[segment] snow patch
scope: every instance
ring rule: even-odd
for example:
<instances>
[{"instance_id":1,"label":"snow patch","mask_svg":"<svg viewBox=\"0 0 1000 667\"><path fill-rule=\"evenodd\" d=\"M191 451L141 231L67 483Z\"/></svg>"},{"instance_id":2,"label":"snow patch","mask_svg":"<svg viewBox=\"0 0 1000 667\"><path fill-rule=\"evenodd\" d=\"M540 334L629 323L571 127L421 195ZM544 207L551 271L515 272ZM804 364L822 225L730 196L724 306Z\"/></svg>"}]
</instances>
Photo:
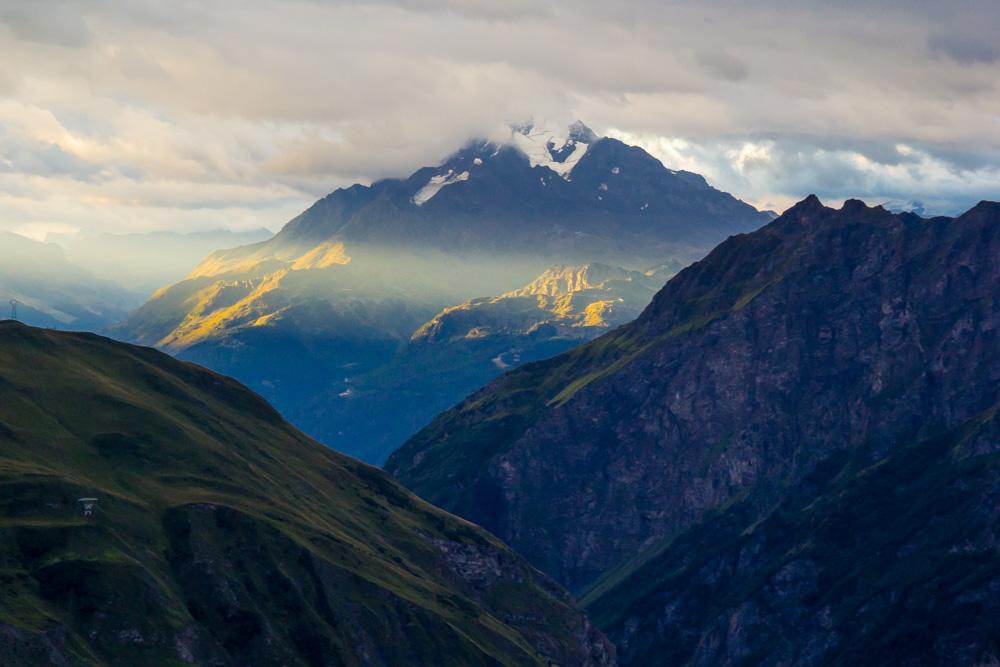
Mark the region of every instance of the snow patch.
<instances>
[{"instance_id":1,"label":"snow patch","mask_svg":"<svg viewBox=\"0 0 1000 667\"><path fill-rule=\"evenodd\" d=\"M434 197L442 188L455 183L468 180L470 173L466 171L457 174L450 168L447 173L434 176L412 197L411 201L417 206L421 206Z\"/></svg>"},{"instance_id":2,"label":"snow patch","mask_svg":"<svg viewBox=\"0 0 1000 667\"><path fill-rule=\"evenodd\" d=\"M588 144L551 131L531 128L522 128L512 133L514 146L527 157L532 167L540 166L549 168L568 181L572 170L587 151Z\"/></svg>"}]
</instances>

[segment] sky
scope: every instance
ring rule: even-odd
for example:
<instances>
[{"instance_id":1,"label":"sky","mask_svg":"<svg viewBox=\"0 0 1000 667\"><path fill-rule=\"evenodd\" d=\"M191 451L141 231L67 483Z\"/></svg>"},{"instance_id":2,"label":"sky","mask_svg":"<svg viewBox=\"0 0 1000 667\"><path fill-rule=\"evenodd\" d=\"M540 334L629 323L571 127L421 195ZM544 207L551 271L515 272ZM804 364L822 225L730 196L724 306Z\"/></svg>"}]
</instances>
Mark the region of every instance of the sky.
<instances>
[{"instance_id":1,"label":"sky","mask_svg":"<svg viewBox=\"0 0 1000 667\"><path fill-rule=\"evenodd\" d=\"M714 185L762 208L781 210L811 192L832 203L851 197L934 213L958 213L982 199L1000 199L1000 5L996 1L763 0L752 2L397 0L366 2L235 0L0 1L0 227L41 239L48 233L277 228L322 195L348 184L408 174L420 166L437 163L472 136L498 137L509 123L531 118L555 125L581 119L598 132L642 146L671 167L701 172Z\"/></svg>"}]
</instances>

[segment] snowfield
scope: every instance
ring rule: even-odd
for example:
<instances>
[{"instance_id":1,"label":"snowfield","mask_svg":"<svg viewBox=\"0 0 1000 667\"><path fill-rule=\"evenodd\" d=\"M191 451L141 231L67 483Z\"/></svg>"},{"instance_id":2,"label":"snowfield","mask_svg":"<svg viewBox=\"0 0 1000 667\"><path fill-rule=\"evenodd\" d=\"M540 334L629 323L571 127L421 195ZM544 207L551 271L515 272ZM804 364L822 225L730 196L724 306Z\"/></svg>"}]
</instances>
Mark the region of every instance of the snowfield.
<instances>
[{"instance_id":1,"label":"snowfield","mask_svg":"<svg viewBox=\"0 0 1000 667\"><path fill-rule=\"evenodd\" d=\"M470 174L467 170L457 174L453 170L449 169L447 173L439 175L433 176L426 185L421 188L412 198L412 202L417 206L421 206L434 197L440 190L449 185L459 182L468 180Z\"/></svg>"}]
</instances>

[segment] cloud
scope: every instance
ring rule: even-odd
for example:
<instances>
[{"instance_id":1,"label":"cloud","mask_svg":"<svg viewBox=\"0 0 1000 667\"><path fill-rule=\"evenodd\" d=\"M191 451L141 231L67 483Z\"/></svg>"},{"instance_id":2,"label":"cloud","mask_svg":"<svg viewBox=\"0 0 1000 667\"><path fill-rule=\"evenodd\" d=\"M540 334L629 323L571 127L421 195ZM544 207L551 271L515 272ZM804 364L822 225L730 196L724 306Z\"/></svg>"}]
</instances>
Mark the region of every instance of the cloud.
<instances>
[{"instance_id":1,"label":"cloud","mask_svg":"<svg viewBox=\"0 0 1000 667\"><path fill-rule=\"evenodd\" d=\"M993 1L837 3L781 0L664 3L640 0L612 4L594 1L382 0L378 2L266 0L163 3L152 0L96 0L80 3L50 1L13 3L0 13L0 128L0 226L57 225L99 229L197 228L227 226L277 227L312 200L338 186L409 172L438 161L473 135L490 135L508 121L536 116L568 123L579 116L595 128L639 141L671 166L703 172L712 182L749 201L777 205L814 190L832 200L854 196L919 201L942 210L957 210L983 197L1000 198L1000 77L993 37L1000 31L1000 10Z\"/></svg>"},{"instance_id":2,"label":"cloud","mask_svg":"<svg viewBox=\"0 0 1000 667\"><path fill-rule=\"evenodd\" d=\"M856 197L875 203L886 203L898 208L910 208L913 202L920 202L922 212L931 215L954 215L983 199L997 199L1000 194L1000 162L967 168L963 161L955 162L937 155L927 148L900 143L888 146L870 142L835 141L829 138L820 140L807 137L747 140L733 139L700 143L612 130L611 134L624 141L641 146L665 163L704 174L718 187L736 193L760 208L780 211L811 192L832 203Z\"/></svg>"},{"instance_id":3,"label":"cloud","mask_svg":"<svg viewBox=\"0 0 1000 667\"><path fill-rule=\"evenodd\" d=\"M927 39L928 47L932 53L946 57L964 65L992 64L1000 60L1000 48L996 47L996 34L975 34L977 30L974 29L962 32L946 32L935 30L931 32Z\"/></svg>"},{"instance_id":4,"label":"cloud","mask_svg":"<svg viewBox=\"0 0 1000 667\"><path fill-rule=\"evenodd\" d=\"M696 54L696 60L699 66L709 75L732 82L744 81L749 76L749 68L746 63L723 51L703 51Z\"/></svg>"},{"instance_id":5,"label":"cloud","mask_svg":"<svg viewBox=\"0 0 1000 667\"><path fill-rule=\"evenodd\" d=\"M90 44L92 36L87 24L79 18L71 4L57 0L13 0L9 7L0 11L0 23L4 24L19 40L46 45L71 48L81 48Z\"/></svg>"}]
</instances>

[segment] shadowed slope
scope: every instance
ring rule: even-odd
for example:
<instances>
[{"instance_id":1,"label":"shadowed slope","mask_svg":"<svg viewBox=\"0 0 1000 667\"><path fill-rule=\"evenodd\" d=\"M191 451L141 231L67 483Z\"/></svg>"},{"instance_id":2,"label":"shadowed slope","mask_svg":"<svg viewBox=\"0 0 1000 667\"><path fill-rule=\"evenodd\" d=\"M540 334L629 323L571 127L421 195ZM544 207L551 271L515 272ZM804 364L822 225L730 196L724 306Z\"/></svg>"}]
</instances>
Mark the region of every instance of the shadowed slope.
<instances>
[{"instance_id":1,"label":"shadowed slope","mask_svg":"<svg viewBox=\"0 0 1000 667\"><path fill-rule=\"evenodd\" d=\"M751 497L711 516L634 567L628 567L587 597L587 607L596 624L610 632L624 664L765 665L875 665L898 664L989 665L1000 661L1000 632L995 621L1000 609L1000 519L995 509L1000 498L1000 421L995 407L961 427L921 442L901 446L899 452L879 462L868 448L835 454L815 468L763 521L755 521L759 499Z\"/></svg>"}]
</instances>

